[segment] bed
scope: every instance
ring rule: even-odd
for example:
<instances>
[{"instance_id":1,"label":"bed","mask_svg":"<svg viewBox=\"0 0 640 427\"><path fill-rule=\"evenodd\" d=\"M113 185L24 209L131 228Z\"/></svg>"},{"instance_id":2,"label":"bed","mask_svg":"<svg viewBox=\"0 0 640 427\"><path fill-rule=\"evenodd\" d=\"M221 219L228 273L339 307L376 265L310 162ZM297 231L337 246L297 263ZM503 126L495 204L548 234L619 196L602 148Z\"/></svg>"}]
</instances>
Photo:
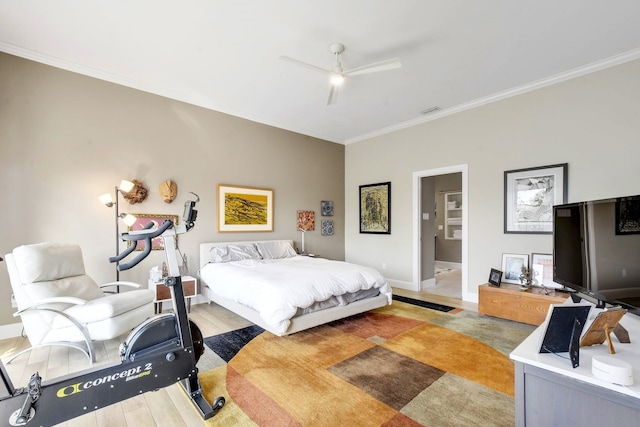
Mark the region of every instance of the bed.
<instances>
[{"instance_id":1,"label":"bed","mask_svg":"<svg viewBox=\"0 0 640 427\"><path fill-rule=\"evenodd\" d=\"M201 292L209 300L226 308L268 331L279 336L287 335L333 321L391 304L392 294L391 289L379 272L374 269L340 261L297 255L293 249L293 243L290 239L246 242L220 242L204 243L200 245L200 269L198 273L201 280Z\"/></svg>"}]
</instances>

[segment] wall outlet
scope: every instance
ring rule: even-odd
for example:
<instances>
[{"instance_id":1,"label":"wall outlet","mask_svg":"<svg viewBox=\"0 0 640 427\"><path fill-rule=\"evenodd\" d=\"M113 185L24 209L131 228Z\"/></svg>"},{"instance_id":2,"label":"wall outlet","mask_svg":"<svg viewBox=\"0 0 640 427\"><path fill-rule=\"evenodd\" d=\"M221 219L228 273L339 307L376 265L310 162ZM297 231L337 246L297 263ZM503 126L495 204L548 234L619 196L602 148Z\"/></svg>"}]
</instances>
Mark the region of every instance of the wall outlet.
<instances>
[{"instance_id":1,"label":"wall outlet","mask_svg":"<svg viewBox=\"0 0 640 427\"><path fill-rule=\"evenodd\" d=\"M382 265L382 269L386 269L386 262L383 262Z\"/></svg>"}]
</instances>

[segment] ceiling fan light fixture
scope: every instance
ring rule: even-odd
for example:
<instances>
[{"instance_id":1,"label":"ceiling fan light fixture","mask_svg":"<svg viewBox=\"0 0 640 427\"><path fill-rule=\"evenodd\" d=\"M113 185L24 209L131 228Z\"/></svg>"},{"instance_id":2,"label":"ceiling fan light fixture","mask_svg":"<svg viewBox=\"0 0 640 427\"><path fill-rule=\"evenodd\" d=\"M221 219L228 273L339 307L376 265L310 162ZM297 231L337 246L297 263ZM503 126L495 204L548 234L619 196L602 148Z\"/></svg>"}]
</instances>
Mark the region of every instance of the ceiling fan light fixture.
<instances>
[{"instance_id":1,"label":"ceiling fan light fixture","mask_svg":"<svg viewBox=\"0 0 640 427\"><path fill-rule=\"evenodd\" d=\"M329 46L330 52L334 55L335 59L332 69L326 69L292 58L285 56L280 56L279 59L322 73L328 76L330 85L327 105L332 105L336 103L337 93L346 78L350 78L359 75L396 69L401 67L401 61L397 58L389 59L350 69L345 71L342 66L339 55L345 51L345 46L340 43L334 43Z\"/></svg>"},{"instance_id":2,"label":"ceiling fan light fixture","mask_svg":"<svg viewBox=\"0 0 640 427\"><path fill-rule=\"evenodd\" d=\"M341 85L344 81L344 77L342 74L338 73L332 73L330 77L330 81L332 85L336 86Z\"/></svg>"}]
</instances>

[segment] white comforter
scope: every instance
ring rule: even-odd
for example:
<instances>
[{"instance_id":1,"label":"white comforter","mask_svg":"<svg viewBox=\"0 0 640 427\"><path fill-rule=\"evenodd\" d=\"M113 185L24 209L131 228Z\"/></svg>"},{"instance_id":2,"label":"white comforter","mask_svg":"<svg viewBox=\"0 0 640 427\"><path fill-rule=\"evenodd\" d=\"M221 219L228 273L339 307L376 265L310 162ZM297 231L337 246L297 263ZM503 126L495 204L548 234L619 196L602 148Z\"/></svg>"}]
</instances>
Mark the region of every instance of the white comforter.
<instances>
[{"instance_id":1,"label":"white comforter","mask_svg":"<svg viewBox=\"0 0 640 427\"><path fill-rule=\"evenodd\" d=\"M200 277L213 292L225 298L250 307L259 312L263 319L283 334L289 326L289 321L296 313L299 308L306 308L319 301L324 301L331 297L364 289L379 288L380 292L386 295L391 305L391 289L379 272L371 268L344 262L298 256L297 257L272 260L246 260L221 263L209 263L200 270Z\"/></svg>"}]
</instances>

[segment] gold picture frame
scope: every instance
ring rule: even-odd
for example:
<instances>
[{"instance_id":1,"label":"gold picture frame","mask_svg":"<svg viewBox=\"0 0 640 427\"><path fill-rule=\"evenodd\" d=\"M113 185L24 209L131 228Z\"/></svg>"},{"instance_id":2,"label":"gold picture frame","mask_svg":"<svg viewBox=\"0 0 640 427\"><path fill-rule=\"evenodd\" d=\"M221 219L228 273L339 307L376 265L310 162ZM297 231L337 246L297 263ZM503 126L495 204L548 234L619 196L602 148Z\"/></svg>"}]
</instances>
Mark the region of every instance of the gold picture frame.
<instances>
[{"instance_id":1,"label":"gold picture frame","mask_svg":"<svg viewBox=\"0 0 640 427\"><path fill-rule=\"evenodd\" d=\"M178 215L148 214L142 214L136 213L134 214L130 214L136 217L136 221L133 225L128 227L128 231L132 231L141 230L151 222L155 223L152 229L157 229L164 221L168 219L173 221L174 225L178 224ZM152 239L152 250L164 250L164 241L162 237L157 237ZM135 250L140 251L145 248L145 241L140 240ZM175 248L178 249L177 234L175 237ZM128 245L129 246L133 243L129 240Z\"/></svg>"},{"instance_id":2,"label":"gold picture frame","mask_svg":"<svg viewBox=\"0 0 640 427\"><path fill-rule=\"evenodd\" d=\"M252 232L273 231L273 190L269 189L248 187L220 184L218 188L218 232Z\"/></svg>"}]
</instances>

